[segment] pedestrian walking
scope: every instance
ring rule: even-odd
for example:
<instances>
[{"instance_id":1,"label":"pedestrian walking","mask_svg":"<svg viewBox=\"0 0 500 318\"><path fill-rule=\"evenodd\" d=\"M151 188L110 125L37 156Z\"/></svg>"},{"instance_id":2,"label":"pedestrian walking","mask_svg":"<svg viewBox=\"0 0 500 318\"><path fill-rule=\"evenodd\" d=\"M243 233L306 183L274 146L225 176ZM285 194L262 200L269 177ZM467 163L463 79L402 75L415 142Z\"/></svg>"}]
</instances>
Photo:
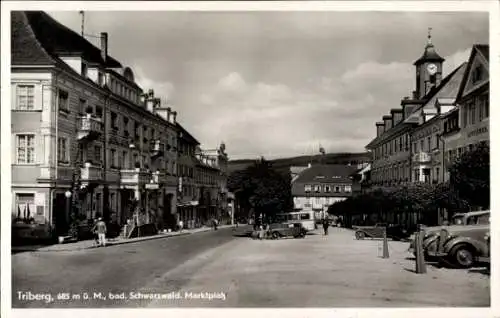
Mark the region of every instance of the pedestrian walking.
<instances>
[{"instance_id":1,"label":"pedestrian walking","mask_svg":"<svg viewBox=\"0 0 500 318\"><path fill-rule=\"evenodd\" d=\"M101 219L103 218L99 218L93 229L93 232L98 234L98 246L106 246L106 234L107 230L105 222Z\"/></svg>"},{"instance_id":2,"label":"pedestrian walking","mask_svg":"<svg viewBox=\"0 0 500 318\"><path fill-rule=\"evenodd\" d=\"M324 235L328 235L328 229L330 224L329 223L328 219L324 219L323 222Z\"/></svg>"},{"instance_id":3,"label":"pedestrian walking","mask_svg":"<svg viewBox=\"0 0 500 318\"><path fill-rule=\"evenodd\" d=\"M179 229L179 231L182 232L184 225L183 221L181 220L180 219L178 223Z\"/></svg>"}]
</instances>

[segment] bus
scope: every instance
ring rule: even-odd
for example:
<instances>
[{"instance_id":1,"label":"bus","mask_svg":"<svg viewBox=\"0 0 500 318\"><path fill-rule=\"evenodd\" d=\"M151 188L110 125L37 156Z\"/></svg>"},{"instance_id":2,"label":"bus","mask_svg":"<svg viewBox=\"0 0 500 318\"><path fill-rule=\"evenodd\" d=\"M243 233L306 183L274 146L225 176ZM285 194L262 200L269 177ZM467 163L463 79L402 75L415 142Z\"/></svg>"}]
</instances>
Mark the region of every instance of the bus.
<instances>
[{"instance_id":1,"label":"bus","mask_svg":"<svg viewBox=\"0 0 500 318\"><path fill-rule=\"evenodd\" d=\"M312 231L316 228L315 221L314 211L306 211L297 211L291 212L281 213L277 215L277 221L285 223L301 223L304 228L308 231Z\"/></svg>"}]
</instances>

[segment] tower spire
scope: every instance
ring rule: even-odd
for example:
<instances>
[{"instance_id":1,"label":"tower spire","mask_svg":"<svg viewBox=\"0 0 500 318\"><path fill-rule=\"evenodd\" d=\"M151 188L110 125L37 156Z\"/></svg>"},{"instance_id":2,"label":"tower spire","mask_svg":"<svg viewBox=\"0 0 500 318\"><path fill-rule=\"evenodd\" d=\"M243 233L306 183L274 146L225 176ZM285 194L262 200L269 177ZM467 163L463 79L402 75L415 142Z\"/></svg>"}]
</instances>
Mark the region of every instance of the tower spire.
<instances>
[{"instance_id":1,"label":"tower spire","mask_svg":"<svg viewBox=\"0 0 500 318\"><path fill-rule=\"evenodd\" d=\"M428 27L428 46L432 46L432 34L431 36L432 27Z\"/></svg>"},{"instance_id":2,"label":"tower spire","mask_svg":"<svg viewBox=\"0 0 500 318\"><path fill-rule=\"evenodd\" d=\"M84 30L85 16L84 11L79 11L79 13L81 16L81 36L84 37Z\"/></svg>"}]
</instances>

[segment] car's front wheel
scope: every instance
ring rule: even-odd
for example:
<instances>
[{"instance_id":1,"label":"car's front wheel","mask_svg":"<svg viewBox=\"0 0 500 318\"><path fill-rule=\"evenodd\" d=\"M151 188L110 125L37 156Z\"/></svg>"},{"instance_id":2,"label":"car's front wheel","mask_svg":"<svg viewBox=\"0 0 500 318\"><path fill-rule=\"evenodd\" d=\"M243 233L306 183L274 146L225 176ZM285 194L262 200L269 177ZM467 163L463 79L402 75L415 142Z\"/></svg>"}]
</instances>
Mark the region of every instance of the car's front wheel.
<instances>
[{"instance_id":1,"label":"car's front wheel","mask_svg":"<svg viewBox=\"0 0 500 318\"><path fill-rule=\"evenodd\" d=\"M272 239L279 239L280 238L280 234L277 232L273 232L272 235Z\"/></svg>"},{"instance_id":2,"label":"car's front wheel","mask_svg":"<svg viewBox=\"0 0 500 318\"><path fill-rule=\"evenodd\" d=\"M453 265L460 268L469 268L473 266L475 261L475 257L473 249L469 246L463 244L455 247L449 252L450 259Z\"/></svg>"},{"instance_id":3,"label":"car's front wheel","mask_svg":"<svg viewBox=\"0 0 500 318\"><path fill-rule=\"evenodd\" d=\"M364 232L356 231L355 234L356 239L359 240L363 240L365 238L365 234Z\"/></svg>"}]
</instances>

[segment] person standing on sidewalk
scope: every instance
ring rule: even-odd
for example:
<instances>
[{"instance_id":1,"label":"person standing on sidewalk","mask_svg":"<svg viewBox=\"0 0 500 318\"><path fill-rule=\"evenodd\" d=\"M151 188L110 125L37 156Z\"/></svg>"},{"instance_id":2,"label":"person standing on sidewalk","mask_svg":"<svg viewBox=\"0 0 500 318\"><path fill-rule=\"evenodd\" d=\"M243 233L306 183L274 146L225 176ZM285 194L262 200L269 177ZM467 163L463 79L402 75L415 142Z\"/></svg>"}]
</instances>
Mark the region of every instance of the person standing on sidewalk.
<instances>
[{"instance_id":1,"label":"person standing on sidewalk","mask_svg":"<svg viewBox=\"0 0 500 318\"><path fill-rule=\"evenodd\" d=\"M324 235L328 235L328 229L330 225L328 219L325 218L323 221L323 223Z\"/></svg>"},{"instance_id":2,"label":"person standing on sidewalk","mask_svg":"<svg viewBox=\"0 0 500 318\"><path fill-rule=\"evenodd\" d=\"M179 228L179 232L182 232L183 228L184 225L182 220L179 220L178 224Z\"/></svg>"},{"instance_id":3,"label":"person standing on sidewalk","mask_svg":"<svg viewBox=\"0 0 500 318\"><path fill-rule=\"evenodd\" d=\"M98 238L98 245L101 246L106 246L106 234L107 230L105 222L101 219L103 218L99 218L97 223L95 224L94 229L93 229L96 234L97 232Z\"/></svg>"}]
</instances>

